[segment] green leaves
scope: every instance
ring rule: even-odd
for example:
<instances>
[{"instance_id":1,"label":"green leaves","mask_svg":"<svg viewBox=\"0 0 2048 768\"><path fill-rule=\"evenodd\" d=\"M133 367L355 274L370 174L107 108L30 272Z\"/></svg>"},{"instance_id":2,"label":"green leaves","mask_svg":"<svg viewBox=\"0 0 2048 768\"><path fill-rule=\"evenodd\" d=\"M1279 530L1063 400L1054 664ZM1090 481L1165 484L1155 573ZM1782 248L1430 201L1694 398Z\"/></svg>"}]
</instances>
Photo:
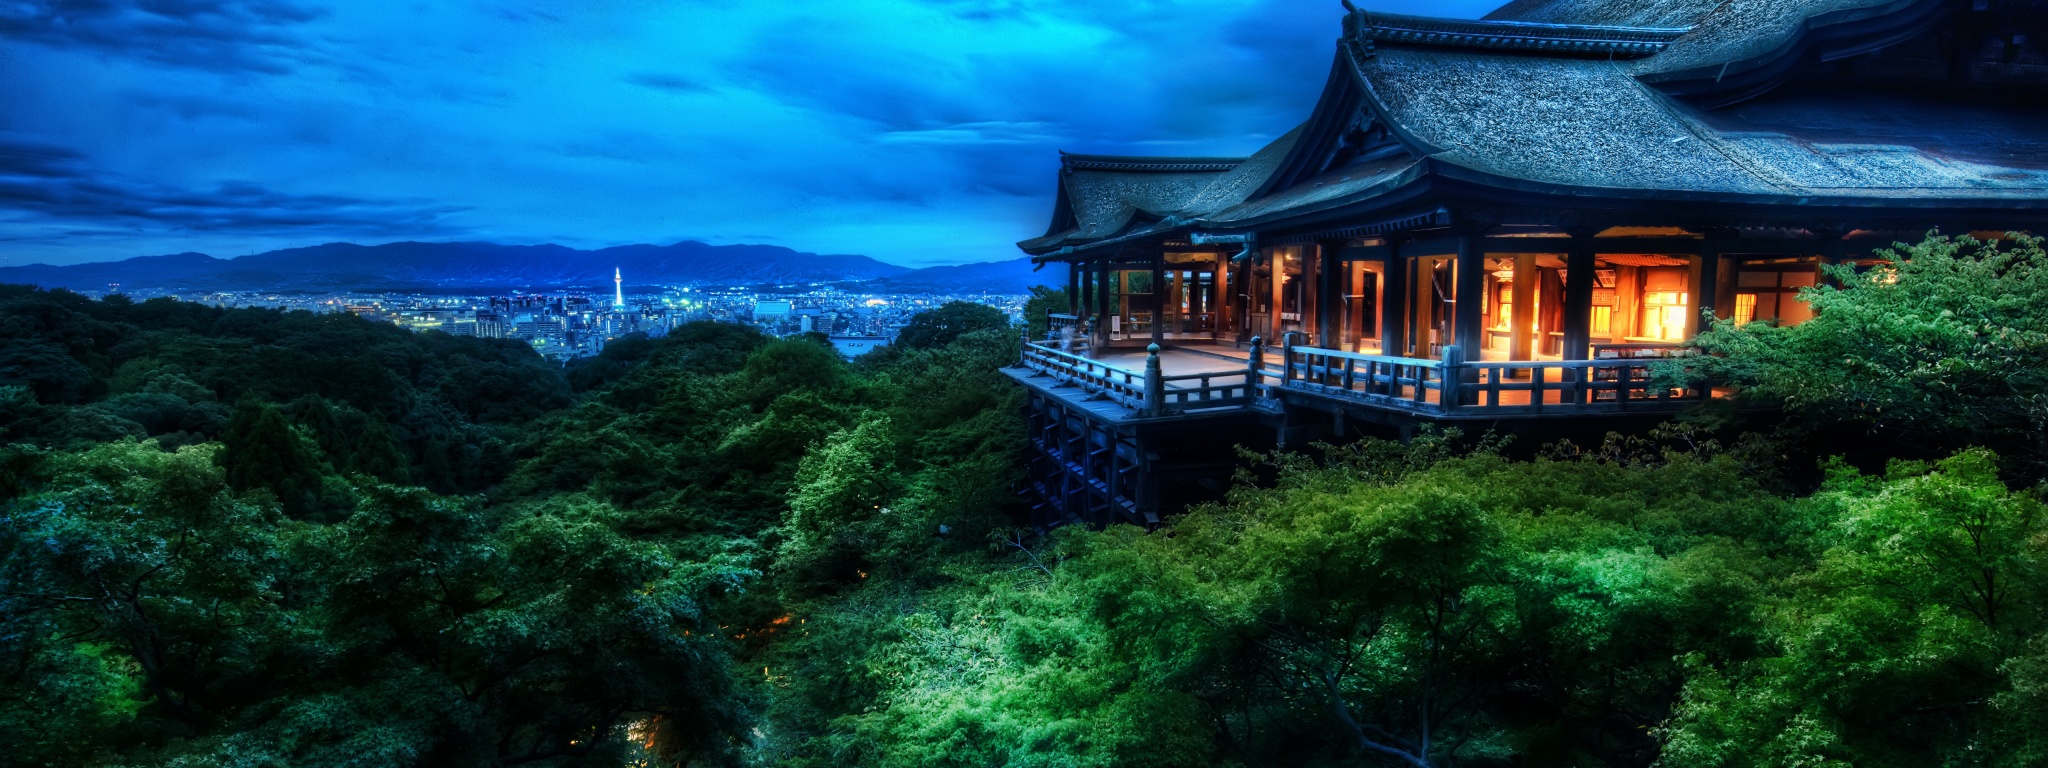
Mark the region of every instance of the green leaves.
<instances>
[{"instance_id":1,"label":"green leaves","mask_svg":"<svg viewBox=\"0 0 2048 768\"><path fill-rule=\"evenodd\" d=\"M1810 430L1851 423L1897 441L1895 451L1929 444L1944 452L1985 444L2039 469L2048 463L2048 300L2048 254L2039 238L2016 236L2000 243L1934 236L1918 244L1877 252L1889 264L1861 273L1850 267L1832 267L1831 276L1840 286L1804 290L1799 299L1811 304L1816 317L1800 325L1782 328L1760 323L1739 327L1724 319L1693 342L1711 356L1689 360L1705 376L1743 386L1746 396L1790 411Z\"/></svg>"},{"instance_id":2,"label":"green leaves","mask_svg":"<svg viewBox=\"0 0 2048 768\"><path fill-rule=\"evenodd\" d=\"M1827 489L1802 505L1819 523L1813 568L1781 580L1762 617L1769 650L1753 659L1692 657L1685 698L1668 733L1667 765L1823 765L2030 764L2005 758L2039 749L2035 730L1997 716L1994 699L2024 711L2026 694L2005 692L2012 674L2023 688L2032 668L2019 655L2048 628L2048 610L2040 601L2044 579L2042 543L2048 527L2038 499L2010 492L1998 477L1995 455L1976 449L1935 464L1897 463L1883 479L1837 469Z\"/></svg>"}]
</instances>

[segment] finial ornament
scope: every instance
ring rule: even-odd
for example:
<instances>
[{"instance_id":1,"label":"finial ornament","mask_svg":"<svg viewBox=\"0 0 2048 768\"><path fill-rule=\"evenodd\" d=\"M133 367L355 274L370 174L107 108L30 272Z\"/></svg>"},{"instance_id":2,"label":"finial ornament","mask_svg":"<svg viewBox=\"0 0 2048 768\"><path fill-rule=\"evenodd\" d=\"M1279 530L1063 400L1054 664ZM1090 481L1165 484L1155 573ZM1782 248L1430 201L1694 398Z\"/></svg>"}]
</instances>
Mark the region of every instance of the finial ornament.
<instances>
[{"instance_id":1,"label":"finial ornament","mask_svg":"<svg viewBox=\"0 0 2048 768\"><path fill-rule=\"evenodd\" d=\"M1361 9L1358 9L1351 0L1340 0L1344 8L1349 12L1356 13Z\"/></svg>"}]
</instances>

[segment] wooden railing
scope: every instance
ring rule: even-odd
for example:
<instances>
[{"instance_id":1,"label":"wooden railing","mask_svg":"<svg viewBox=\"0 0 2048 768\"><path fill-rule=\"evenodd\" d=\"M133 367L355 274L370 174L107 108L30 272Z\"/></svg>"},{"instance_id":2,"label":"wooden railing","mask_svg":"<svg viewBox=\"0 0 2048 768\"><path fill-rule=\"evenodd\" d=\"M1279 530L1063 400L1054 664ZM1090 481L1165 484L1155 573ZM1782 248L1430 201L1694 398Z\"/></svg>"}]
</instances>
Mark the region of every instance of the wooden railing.
<instances>
[{"instance_id":1,"label":"wooden railing","mask_svg":"<svg viewBox=\"0 0 2048 768\"><path fill-rule=\"evenodd\" d=\"M1031 342L1024 345L1022 360L1023 366L1072 386L1076 386L1136 410L1143 410L1148 400L1145 373L1121 368L1074 354L1060 351L1042 343Z\"/></svg>"},{"instance_id":2,"label":"wooden railing","mask_svg":"<svg viewBox=\"0 0 2048 768\"><path fill-rule=\"evenodd\" d=\"M1444 361L1363 354L1293 345L1294 336L1289 335L1282 351L1283 364L1278 386L1283 389L1360 401L1375 405L1412 411L1439 411L1446 380ZM1256 346L1253 353L1255 360L1262 355Z\"/></svg>"},{"instance_id":3,"label":"wooden railing","mask_svg":"<svg viewBox=\"0 0 2048 768\"><path fill-rule=\"evenodd\" d=\"M1164 376L1157 346L1152 346L1143 371L1129 370L1056 349L1046 343L1026 341L1022 366L1131 409L1142 417L1162 417L1214 409L1277 407L1281 398L1306 395L1425 415L1467 417L1549 415L1675 410L1711 396L1705 389L1666 386L1653 381L1651 365L1676 355L1569 361L1463 361L1458 347L1447 347L1441 360L1363 354L1296 345L1291 334L1271 365L1263 341L1255 339L1244 369Z\"/></svg>"},{"instance_id":4,"label":"wooden railing","mask_svg":"<svg viewBox=\"0 0 2048 768\"><path fill-rule=\"evenodd\" d=\"M1146 417L1172 416L1199 410L1246 407L1253 404L1257 391L1253 370L1207 372L1167 376L1162 373L1158 346L1151 346L1144 371L1134 371L1058 350L1044 343L1026 342L1021 362L1024 367L1123 405Z\"/></svg>"},{"instance_id":5,"label":"wooden railing","mask_svg":"<svg viewBox=\"0 0 2048 768\"><path fill-rule=\"evenodd\" d=\"M1457 411L1504 415L1674 410L1710 396L1704 389L1658 386L1652 380L1649 359L1545 362L1481 362L1462 366L1466 380L1460 384Z\"/></svg>"},{"instance_id":6,"label":"wooden railing","mask_svg":"<svg viewBox=\"0 0 2048 768\"><path fill-rule=\"evenodd\" d=\"M1282 376L1268 388L1361 402L1377 406L1438 415L1493 416L1675 410L1711 396L1705 389L1660 386L1652 382L1651 364L1683 355L1683 350L1665 350L1662 355L1575 361L1463 361L1459 349L1447 346L1441 360L1377 356L1287 344L1282 349Z\"/></svg>"},{"instance_id":7,"label":"wooden railing","mask_svg":"<svg viewBox=\"0 0 2048 768\"><path fill-rule=\"evenodd\" d=\"M1071 314L1049 313L1047 337L1043 341L1053 348L1074 354L1087 355L1092 347L1092 334L1088 323L1077 316Z\"/></svg>"}]
</instances>

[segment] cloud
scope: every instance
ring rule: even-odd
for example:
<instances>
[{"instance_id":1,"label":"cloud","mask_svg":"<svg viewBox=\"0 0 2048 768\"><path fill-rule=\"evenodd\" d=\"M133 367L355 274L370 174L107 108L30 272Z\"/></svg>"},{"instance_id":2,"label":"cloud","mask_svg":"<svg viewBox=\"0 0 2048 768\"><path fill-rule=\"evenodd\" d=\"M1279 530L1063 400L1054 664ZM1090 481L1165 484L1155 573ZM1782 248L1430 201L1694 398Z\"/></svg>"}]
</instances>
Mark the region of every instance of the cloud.
<instances>
[{"instance_id":1,"label":"cloud","mask_svg":"<svg viewBox=\"0 0 2048 768\"><path fill-rule=\"evenodd\" d=\"M675 75L652 73L636 73L625 77L626 81L635 85L657 90L681 93L709 93L715 91L713 87L694 79Z\"/></svg>"},{"instance_id":2,"label":"cloud","mask_svg":"<svg viewBox=\"0 0 2048 768\"><path fill-rule=\"evenodd\" d=\"M253 183L228 180L206 190L137 182L90 166L85 155L61 146L0 140L0 209L15 227L32 228L61 236L138 231L258 235L336 233L394 236L445 235L462 231L444 220L462 208L420 201L379 200L337 195L303 195L286 193Z\"/></svg>"},{"instance_id":3,"label":"cloud","mask_svg":"<svg viewBox=\"0 0 2048 768\"><path fill-rule=\"evenodd\" d=\"M1190 155L1246 155L1306 118L1329 71L1342 10L1334 0L1168 0L1117 4L1088 0L852 0L833 6L727 0L497 0L0 0L0 239L0 262L33 256L64 262L197 250L238 253L307 237L365 242L446 236L596 246L665 241L678 231L718 244L766 239L816 253L861 253L901 263L981 262L1011 257L1011 241L1042 231L1052 203L1059 151ZM1374 10L1477 15L1485 0L1378 0Z\"/></svg>"},{"instance_id":4,"label":"cloud","mask_svg":"<svg viewBox=\"0 0 2048 768\"><path fill-rule=\"evenodd\" d=\"M293 33L293 27L321 18L325 11L291 0L16 0L0 4L0 38L135 57L173 66L220 71L248 70L284 74L307 55L308 42Z\"/></svg>"}]
</instances>

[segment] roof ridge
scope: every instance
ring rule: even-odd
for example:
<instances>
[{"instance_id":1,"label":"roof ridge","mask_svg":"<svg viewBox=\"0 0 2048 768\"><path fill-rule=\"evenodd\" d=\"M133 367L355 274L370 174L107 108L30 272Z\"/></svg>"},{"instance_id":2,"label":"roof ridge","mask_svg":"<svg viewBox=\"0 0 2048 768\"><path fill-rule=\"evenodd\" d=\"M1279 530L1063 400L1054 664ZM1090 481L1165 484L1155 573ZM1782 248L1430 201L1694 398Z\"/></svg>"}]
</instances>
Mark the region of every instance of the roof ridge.
<instances>
[{"instance_id":1,"label":"roof ridge","mask_svg":"<svg viewBox=\"0 0 2048 768\"><path fill-rule=\"evenodd\" d=\"M1068 170L1116 171L1133 172L1218 172L1232 170L1250 158L1200 157L1161 157L1077 154L1061 152L1062 166Z\"/></svg>"},{"instance_id":2,"label":"roof ridge","mask_svg":"<svg viewBox=\"0 0 2048 768\"><path fill-rule=\"evenodd\" d=\"M1345 17L1346 36L1367 41L1437 47L1524 51L1568 55L1594 55L1618 58L1638 58L1656 55L1674 40L1691 31L1692 27L1633 27L1476 19L1454 19L1360 11Z\"/></svg>"}]
</instances>

